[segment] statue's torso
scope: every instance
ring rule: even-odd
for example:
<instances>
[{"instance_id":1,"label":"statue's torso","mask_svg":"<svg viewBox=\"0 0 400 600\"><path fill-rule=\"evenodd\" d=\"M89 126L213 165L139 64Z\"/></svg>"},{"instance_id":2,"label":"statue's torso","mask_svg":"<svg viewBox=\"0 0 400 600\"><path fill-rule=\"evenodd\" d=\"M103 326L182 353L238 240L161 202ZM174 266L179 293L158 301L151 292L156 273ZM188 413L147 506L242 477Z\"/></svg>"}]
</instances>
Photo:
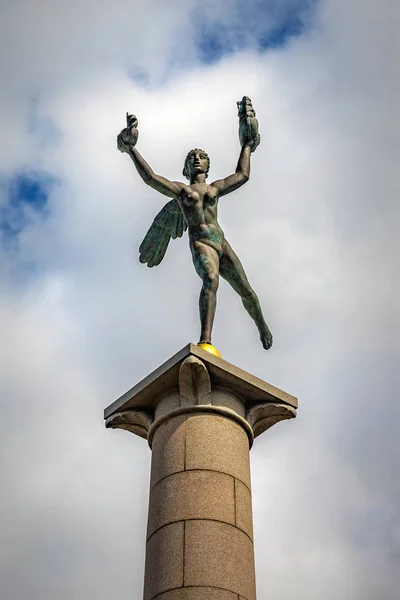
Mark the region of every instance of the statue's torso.
<instances>
[{"instance_id":1,"label":"statue's torso","mask_svg":"<svg viewBox=\"0 0 400 600\"><path fill-rule=\"evenodd\" d=\"M202 241L211 245L219 251L224 239L224 235L217 221L218 190L214 187L206 184L195 184L191 185L185 185L182 189L178 201L188 226L190 242L198 241Z\"/></svg>"}]
</instances>

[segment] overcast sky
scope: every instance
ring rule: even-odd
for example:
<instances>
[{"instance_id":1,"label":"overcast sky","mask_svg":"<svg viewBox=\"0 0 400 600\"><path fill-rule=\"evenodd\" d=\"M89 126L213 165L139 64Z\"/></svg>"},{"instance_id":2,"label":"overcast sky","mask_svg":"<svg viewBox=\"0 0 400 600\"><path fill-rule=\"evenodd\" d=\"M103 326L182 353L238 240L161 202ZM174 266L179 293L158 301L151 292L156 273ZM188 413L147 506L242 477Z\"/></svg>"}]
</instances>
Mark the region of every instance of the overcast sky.
<instances>
[{"instance_id":1,"label":"overcast sky","mask_svg":"<svg viewBox=\"0 0 400 600\"><path fill-rule=\"evenodd\" d=\"M1 599L8 600L129 600L142 594L150 451L145 441L125 432L104 430L103 408L200 334L196 300L202 283L194 272L186 238L172 242L161 265L151 270L138 262L138 245L165 199L142 183L129 159L116 150L116 135L124 127L126 110L139 116L139 148L157 173L179 180L186 151L197 146L209 151L212 181L234 171L239 151L236 102L245 94L253 98L263 141L252 158L252 177L246 186L220 201L220 222L259 296L275 341L272 350L264 352L255 328L234 292L221 282L213 341L227 360L299 397L298 419L278 425L257 440L251 452L258 597L279 600L398 600L400 584L400 517L399 288L400 8L398 0L203 0L69 0L0 0L0 340L1 463L0 560Z\"/></svg>"}]
</instances>

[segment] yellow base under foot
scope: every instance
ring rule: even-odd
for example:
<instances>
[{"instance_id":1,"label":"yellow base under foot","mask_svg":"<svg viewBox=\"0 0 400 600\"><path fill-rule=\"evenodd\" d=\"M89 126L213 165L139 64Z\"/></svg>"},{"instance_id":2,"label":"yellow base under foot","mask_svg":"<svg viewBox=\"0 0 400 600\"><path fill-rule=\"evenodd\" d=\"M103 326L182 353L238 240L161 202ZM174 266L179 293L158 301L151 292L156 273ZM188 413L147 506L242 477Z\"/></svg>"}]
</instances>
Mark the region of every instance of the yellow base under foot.
<instances>
[{"instance_id":1,"label":"yellow base under foot","mask_svg":"<svg viewBox=\"0 0 400 600\"><path fill-rule=\"evenodd\" d=\"M204 350L220 358L222 358L221 354L220 353L217 348L216 349L213 345L205 343L198 343L200 344L196 344Z\"/></svg>"}]
</instances>

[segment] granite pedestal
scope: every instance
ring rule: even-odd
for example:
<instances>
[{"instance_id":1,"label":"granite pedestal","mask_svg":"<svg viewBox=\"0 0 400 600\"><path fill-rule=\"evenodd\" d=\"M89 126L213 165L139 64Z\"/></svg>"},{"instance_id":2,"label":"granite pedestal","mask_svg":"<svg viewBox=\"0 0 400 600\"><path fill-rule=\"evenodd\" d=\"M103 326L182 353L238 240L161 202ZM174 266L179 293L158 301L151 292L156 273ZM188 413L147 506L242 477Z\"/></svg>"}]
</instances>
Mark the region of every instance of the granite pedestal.
<instances>
[{"instance_id":1,"label":"granite pedestal","mask_svg":"<svg viewBox=\"0 0 400 600\"><path fill-rule=\"evenodd\" d=\"M105 410L106 427L125 429L148 440L152 453L152 459L144 589L144 600L256 600L249 451L255 438L276 423L296 416L297 399L190 343Z\"/></svg>"}]
</instances>

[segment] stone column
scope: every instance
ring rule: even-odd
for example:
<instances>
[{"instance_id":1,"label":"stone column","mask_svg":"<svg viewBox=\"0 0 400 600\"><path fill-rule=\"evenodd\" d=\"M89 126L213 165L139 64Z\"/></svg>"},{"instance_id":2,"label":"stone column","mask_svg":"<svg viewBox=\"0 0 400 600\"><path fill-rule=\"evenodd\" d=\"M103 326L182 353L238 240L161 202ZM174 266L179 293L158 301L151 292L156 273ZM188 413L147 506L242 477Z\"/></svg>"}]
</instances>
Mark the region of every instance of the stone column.
<instances>
[{"instance_id":1,"label":"stone column","mask_svg":"<svg viewBox=\"0 0 400 600\"><path fill-rule=\"evenodd\" d=\"M118 400L105 411L106 427L127 429L147 439L152 450L152 460L144 590L144 600L256 600L249 451L255 437L277 422L295 416L296 399L194 345L190 344L169 361Z\"/></svg>"}]
</instances>

